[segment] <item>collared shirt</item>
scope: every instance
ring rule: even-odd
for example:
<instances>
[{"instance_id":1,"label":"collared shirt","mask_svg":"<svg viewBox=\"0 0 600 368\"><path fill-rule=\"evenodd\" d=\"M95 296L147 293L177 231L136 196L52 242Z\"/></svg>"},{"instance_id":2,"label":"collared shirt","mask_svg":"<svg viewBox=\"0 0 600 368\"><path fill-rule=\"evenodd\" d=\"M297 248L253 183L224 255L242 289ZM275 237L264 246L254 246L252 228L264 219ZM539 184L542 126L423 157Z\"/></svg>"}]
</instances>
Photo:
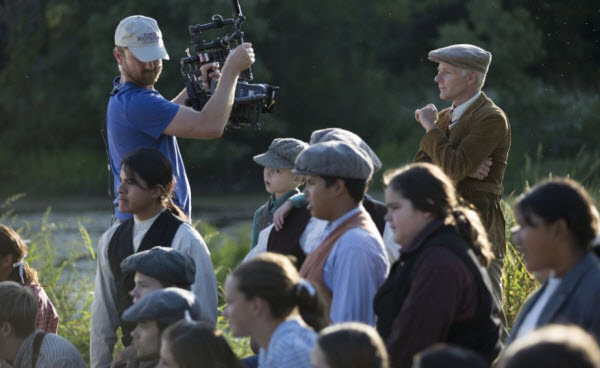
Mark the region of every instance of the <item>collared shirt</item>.
<instances>
[{"instance_id":1,"label":"collared shirt","mask_svg":"<svg viewBox=\"0 0 600 368\"><path fill-rule=\"evenodd\" d=\"M534 305L524 319L520 327L517 332L516 338L522 337L535 330L537 326L537 323L541 314L549 300L559 286L562 279L554 277L554 272L549 277L547 281L546 287L544 291L540 296Z\"/></svg>"},{"instance_id":2,"label":"collared shirt","mask_svg":"<svg viewBox=\"0 0 600 368\"><path fill-rule=\"evenodd\" d=\"M449 129L453 128L458 122L458 121L462 116L466 110L470 107L475 100L480 97L481 93L481 91L478 92L478 93L462 104L456 107L453 106L451 112L450 111L451 120L451 124L449 125Z\"/></svg>"},{"instance_id":3,"label":"collared shirt","mask_svg":"<svg viewBox=\"0 0 600 368\"><path fill-rule=\"evenodd\" d=\"M258 216L262 211L265 205L268 206L269 213L272 215L282 204L293 196L297 195L299 192L298 188L288 192L279 198L275 200L275 195L271 194L268 202L257 210L254 215L252 229L252 239L251 248L254 248L258 242L259 235L262 230L258 228Z\"/></svg>"},{"instance_id":4,"label":"collared shirt","mask_svg":"<svg viewBox=\"0 0 600 368\"><path fill-rule=\"evenodd\" d=\"M290 368L311 368L310 355L317 338L317 334L305 324L303 320L298 316L287 319L277 327L274 331L270 339L268 347L265 351L262 347L259 352L258 363L258 368L279 368L283 367Z\"/></svg>"},{"instance_id":5,"label":"collared shirt","mask_svg":"<svg viewBox=\"0 0 600 368\"><path fill-rule=\"evenodd\" d=\"M323 280L326 286L332 291L333 295L330 311L330 318L333 323L338 323L348 321L358 321L372 325L375 325L375 315L373 307L373 300L377 291L386 279L389 269L389 264L381 237L376 237L362 228L353 228L344 233L335 244L323 268ZM325 239L328 235L345 221L362 210L361 204L329 224L323 232L321 240Z\"/></svg>"},{"instance_id":6,"label":"collared shirt","mask_svg":"<svg viewBox=\"0 0 600 368\"><path fill-rule=\"evenodd\" d=\"M37 359L36 368L85 368L86 364L78 351L69 341L55 334L50 333L45 335L39 350L39 354ZM13 368L31 368L32 363L34 338L41 330L36 330L25 338L16 355Z\"/></svg>"},{"instance_id":7,"label":"collared shirt","mask_svg":"<svg viewBox=\"0 0 600 368\"><path fill-rule=\"evenodd\" d=\"M116 331L119 321L115 300L116 294L116 286L108 258L108 247L111 239L119 224L115 224L107 230L99 240L98 249L98 263L95 282L92 310L90 341L90 353L91 367L109 368L112 359L112 354L117 338ZM190 287L200 303L201 311L201 319L214 325L217 318L217 284L209 251L200 234L187 223L182 223L175 234L171 247L192 257L196 264L196 272L194 284ZM139 248L139 244L156 218L134 223L134 247ZM142 229L135 229L139 224Z\"/></svg>"},{"instance_id":8,"label":"collared shirt","mask_svg":"<svg viewBox=\"0 0 600 368\"><path fill-rule=\"evenodd\" d=\"M400 254L401 245L394 241L394 235L389 223L386 222L383 235L383 240L385 247L388 260L390 264L397 260ZM300 193L289 198L292 202L294 207L299 208L307 205L308 201L303 193ZM308 254L314 247L309 249L308 252L305 248L305 253ZM317 228L320 230L322 227L320 224ZM324 221L322 220L316 220L319 221Z\"/></svg>"}]
</instances>

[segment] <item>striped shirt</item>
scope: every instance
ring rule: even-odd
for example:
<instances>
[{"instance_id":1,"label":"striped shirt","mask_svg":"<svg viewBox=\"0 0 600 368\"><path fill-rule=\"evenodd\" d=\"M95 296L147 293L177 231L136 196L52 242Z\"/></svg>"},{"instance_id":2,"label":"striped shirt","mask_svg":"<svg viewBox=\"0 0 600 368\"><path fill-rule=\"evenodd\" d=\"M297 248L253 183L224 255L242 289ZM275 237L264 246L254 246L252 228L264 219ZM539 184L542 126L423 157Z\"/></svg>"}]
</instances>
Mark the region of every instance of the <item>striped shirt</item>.
<instances>
[{"instance_id":1,"label":"striped shirt","mask_svg":"<svg viewBox=\"0 0 600 368\"><path fill-rule=\"evenodd\" d=\"M259 352L258 363L258 368L311 368L310 358L312 349L316 341L317 334L305 324L303 320L298 316L289 319L279 325L272 334L267 351L261 348Z\"/></svg>"},{"instance_id":2,"label":"striped shirt","mask_svg":"<svg viewBox=\"0 0 600 368\"><path fill-rule=\"evenodd\" d=\"M40 347L39 354L37 359L36 368L85 368L86 364L77 349L67 340L55 334L46 334ZM41 330L36 330L27 337L22 344L17 353L13 367L16 368L31 368L33 355L33 344L35 336Z\"/></svg>"}]
</instances>

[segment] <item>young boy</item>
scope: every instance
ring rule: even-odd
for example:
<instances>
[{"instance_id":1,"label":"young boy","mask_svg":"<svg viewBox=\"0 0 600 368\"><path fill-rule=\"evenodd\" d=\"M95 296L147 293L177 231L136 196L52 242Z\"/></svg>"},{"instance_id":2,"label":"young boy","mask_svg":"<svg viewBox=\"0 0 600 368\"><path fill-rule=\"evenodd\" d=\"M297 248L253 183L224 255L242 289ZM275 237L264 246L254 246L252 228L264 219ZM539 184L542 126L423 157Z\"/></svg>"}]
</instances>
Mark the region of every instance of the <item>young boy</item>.
<instances>
[{"instance_id":1,"label":"young boy","mask_svg":"<svg viewBox=\"0 0 600 368\"><path fill-rule=\"evenodd\" d=\"M373 172L372 159L359 147L349 143L337 141L330 141L312 145L301 153L296 160L293 173L306 176L305 193L312 216L329 222L322 235L320 244L309 254L300 271L300 275L316 285L324 297L331 322L336 323L347 321L359 321L372 325L376 322L373 307L373 297L387 276L389 265L380 232L370 216L361 204L369 181Z\"/></svg>"},{"instance_id":2,"label":"young boy","mask_svg":"<svg viewBox=\"0 0 600 368\"><path fill-rule=\"evenodd\" d=\"M302 181L302 176L292 173L294 162L299 153L309 145L304 142L291 138L277 138L271 144L267 152L254 157L254 161L264 167L263 176L266 190L270 195L269 200L255 212L253 224L252 242L251 247L253 248L257 245L260 233L273 223L273 214L278 207L292 196L299 193L298 188ZM296 211L294 232L299 232L296 238L299 238L310 219L310 213L303 208ZM290 254L303 259L304 255L299 246L288 246L289 249L281 249L273 243L274 238L270 240L271 246L267 245L268 250L286 254ZM264 237L279 236L283 234L275 234L265 233Z\"/></svg>"},{"instance_id":3,"label":"young boy","mask_svg":"<svg viewBox=\"0 0 600 368\"><path fill-rule=\"evenodd\" d=\"M123 319L137 325L131 333L134 343L138 367L153 367L157 366L160 355L161 334L167 327L184 318L189 318L195 321L200 320L200 307L196 298L192 292L177 287L170 287L151 292L123 312Z\"/></svg>"},{"instance_id":4,"label":"young boy","mask_svg":"<svg viewBox=\"0 0 600 368\"><path fill-rule=\"evenodd\" d=\"M374 174L382 168L382 163L376 154L362 138L350 131L339 128L325 128L327 129L316 130L311 134L310 145L331 141L338 141L347 143L353 145L361 150L372 161ZM384 204L365 194L363 205L366 211L368 212L383 238L388 258L391 264L399 257L400 245L393 241L393 232L384 219L387 210ZM279 207L274 214L274 227L278 232L285 228L284 223L289 212L294 208L306 206L307 202L304 194L299 194L293 196Z\"/></svg>"}]
</instances>

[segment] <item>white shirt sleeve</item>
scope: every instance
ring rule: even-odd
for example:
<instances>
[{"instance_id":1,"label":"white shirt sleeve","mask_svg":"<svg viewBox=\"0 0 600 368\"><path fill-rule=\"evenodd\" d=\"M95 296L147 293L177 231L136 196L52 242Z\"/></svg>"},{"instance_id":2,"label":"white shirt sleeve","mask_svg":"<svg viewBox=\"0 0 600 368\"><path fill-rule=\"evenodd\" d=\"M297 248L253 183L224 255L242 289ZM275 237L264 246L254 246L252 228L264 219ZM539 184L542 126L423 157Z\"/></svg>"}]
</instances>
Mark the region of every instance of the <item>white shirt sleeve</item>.
<instances>
[{"instance_id":1,"label":"white shirt sleeve","mask_svg":"<svg viewBox=\"0 0 600 368\"><path fill-rule=\"evenodd\" d=\"M338 239L323 268L323 279L326 285L332 290L333 296L330 312L330 318L333 323L349 321L359 321L373 326L375 322L375 315L373 307L373 300L376 293L385 280L389 269L389 265L382 242L381 237L375 237L363 229L356 228L347 231Z\"/></svg>"},{"instance_id":2,"label":"white shirt sleeve","mask_svg":"<svg viewBox=\"0 0 600 368\"><path fill-rule=\"evenodd\" d=\"M321 243L322 239L322 235L328 223L327 221L318 219L314 217L311 217L305 228L305 229L301 236L299 241L302 248L305 254L307 255L315 249Z\"/></svg>"},{"instance_id":3,"label":"white shirt sleeve","mask_svg":"<svg viewBox=\"0 0 600 368\"><path fill-rule=\"evenodd\" d=\"M250 249L249 253L247 254L242 263L247 261L253 258L259 254L267 251L268 240L272 229L274 228L272 224L261 230L259 234L257 243L255 247Z\"/></svg>"},{"instance_id":4,"label":"white shirt sleeve","mask_svg":"<svg viewBox=\"0 0 600 368\"><path fill-rule=\"evenodd\" d=\"M91 310L90 353L90 363L92 368L106 368L110 367L114 346L117 341L116 331L119 323L119 317L115 301L116 293L116 288L112 272L108 258L108 248L110 240L119 224L116 224L107 230L101 237L98 244L97 257L97 270L95 279L94 294Z\"/></svg>"},{"instance_id":5,"label":"white shirt sleeve","mask_svg":"<svg viewBox=\"0 0 600 368\"><path fill-rule=\"evenodd\" d=\"M182 223L176 233L172 243L172 248L187 254L193 258L196 264L196 272L195 281L191 288L198 300L201 308L201 319L216 326L217 316L217 305L218 301L217 290L217 283L209 251L201 235L192 227L186 223Z\"/></svg>"}]
</instances>

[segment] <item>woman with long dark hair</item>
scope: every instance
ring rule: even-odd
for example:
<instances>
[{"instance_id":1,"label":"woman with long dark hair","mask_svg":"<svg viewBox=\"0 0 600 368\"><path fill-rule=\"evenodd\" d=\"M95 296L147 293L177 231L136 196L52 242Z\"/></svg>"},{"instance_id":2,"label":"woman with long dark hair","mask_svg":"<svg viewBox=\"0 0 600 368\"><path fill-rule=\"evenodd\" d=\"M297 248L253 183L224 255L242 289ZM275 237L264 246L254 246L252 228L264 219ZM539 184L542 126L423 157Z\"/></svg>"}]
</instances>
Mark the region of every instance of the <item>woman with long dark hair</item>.
<instances>
[{"instance_id":1,"label":"woman with long dark hair","mask_svg":"<svg viewBox=\"0 0 600 368\"><path fill-rule=\"evenodd\" d=\"M191 289L200 302L202 320L215 324L217 309L217 287L209 251L201 236L187 221L184 214L172 201L174 182L173 171L170 161L160 151L152 149L139 149L123 159L120 172L121 182L118 188L118 203L120 212L133 214L133 217L108 229L101 237L98 247L98 264L95 283L90 340L91 366L109 366L112 360L112 349L117 340L116 329L121 326L124 346L129 346L131 342L130 332L135 327L120 319L122 312L134 303L130 293L135 285L133 272L122 272L120 265L123 260L132 254L151 249L156 246L170 247L190 256L194 260L196 267L195 277Z\"/></svg>"},{"instance_id":2,"label":"woman with long dark hair","mask_svg":"<svg viewBox=\"0 0 600 368\"><path fill-rule=\"evenodd\" d=\"M316 332L325 326L326 315L314 286L300 277L293 263L285 256L273 253L263 253L237 267L226 280L224 293L227 304L223 314L228 318L232 334L237 337L250 336L254 342L260 346L258 361L258 368L303 367L310 368L310 354L317 336Z\"/></svg>"},{"instance_id":3,"label":"woman with long dark hair","mask_svg":"<svg viewBox=\"0 0 600 368\"><path fill-rule=\"evenodd\" d=\"M5 281L13 281L29 287L33 292L37 299L38 303L38 312L36 318L36 328L51 333L56 333L58 329L58 325L59 317L55 308L49 299L44 289L39 282L37 272L27 263L25 259L27 255L27 245L15 230L9 227L0 224L0 282Z\"/></svg>"},{"instance_id":4,"label":"woman with long dark hair","mask_svg":"<svg viewBox=\"0 0 600 368\"><path fill-rule=\"evenodd\" d=\"M402 245L401 257L394 264L386 281L379 290L375 298L375 310L378 317L377 329L386 342L392 367L410 367L414 354L436 343L445 342L476 351L490 364L500 351L500 322L493 317L499 307L492 298L489 278L485 269L493 257L488 239L477 213L471 208L460 203L451 179L439 168L430 164L413 164L385 174L384 181L386 185L385 199L388 210L386 217L394 232L394 241Z\"/></svg>"},{"instance_id":5,"label":"woman with long dark hair","mask_svg":"<svg viewBox=\"0 0 600 368\"><path fill-rule=\"evenodd\" d=\"M591 199L583 187L575 181L566 179L554 179L542 183L521 196L515 206L517 224L512 231L512 239L521 248L526 266L530 272L549 270L550 274L539 290L534 293L523 307L511 331L509 343L547 324L556 323L577 325L600 340L600 272L600 263L591 248L592 242L598 232L598 222L597 211Z\"/></svg>"}]
</instances>

